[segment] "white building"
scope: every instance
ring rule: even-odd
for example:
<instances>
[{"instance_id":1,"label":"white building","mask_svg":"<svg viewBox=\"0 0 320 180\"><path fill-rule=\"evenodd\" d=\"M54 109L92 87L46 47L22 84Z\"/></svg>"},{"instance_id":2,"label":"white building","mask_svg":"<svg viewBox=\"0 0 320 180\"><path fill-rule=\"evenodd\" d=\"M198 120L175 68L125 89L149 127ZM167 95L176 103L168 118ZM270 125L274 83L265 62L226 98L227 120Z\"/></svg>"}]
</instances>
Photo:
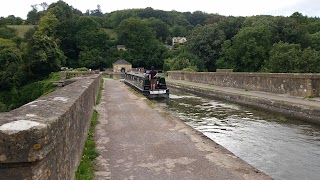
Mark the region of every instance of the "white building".
<instances>
[{"instance_id":1,"label":"white building","mask_svg":"<svg viewBox=\"0 0 320 180\"><path fill-rule=\"evenodd\" d=\"M184 43L187 41L185 37L173 37L172 40L172 46L174 46L174 44L179 43L183 44Z\"/></svg>"}]
</instances>

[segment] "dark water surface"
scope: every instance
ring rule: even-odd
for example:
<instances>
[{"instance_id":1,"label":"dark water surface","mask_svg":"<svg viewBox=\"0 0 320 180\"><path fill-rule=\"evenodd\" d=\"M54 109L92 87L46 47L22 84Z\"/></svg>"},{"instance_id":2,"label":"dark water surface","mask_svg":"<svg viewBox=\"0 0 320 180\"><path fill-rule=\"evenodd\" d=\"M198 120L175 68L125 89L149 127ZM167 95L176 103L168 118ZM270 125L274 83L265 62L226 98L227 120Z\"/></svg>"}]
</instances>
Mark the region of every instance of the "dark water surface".
<instances>
[{"instance_id":1,"label":"dark water surface","mask_svg":"<svg viewBox=\"0 0 320 180\"><path fill-rule=\"evenodd\" d=\"M200 131L213 140L228 149L236 155L255 167L276 179L297 180L320 180L320 126L284 117L278 114L273 114L269 112L263 112L233 104L205 98L175 90L171 90L170 99L155 102L196 129Z\"/></svg>"}]
</instances>

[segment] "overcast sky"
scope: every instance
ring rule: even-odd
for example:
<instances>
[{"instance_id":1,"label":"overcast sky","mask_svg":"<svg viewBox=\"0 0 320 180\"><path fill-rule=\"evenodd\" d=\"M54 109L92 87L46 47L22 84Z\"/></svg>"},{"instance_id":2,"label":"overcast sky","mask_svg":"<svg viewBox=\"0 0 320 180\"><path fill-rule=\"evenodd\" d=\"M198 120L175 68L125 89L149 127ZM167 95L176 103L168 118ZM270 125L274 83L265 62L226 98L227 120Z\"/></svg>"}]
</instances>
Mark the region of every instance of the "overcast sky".
<instances>
[{"instance_id":1,"label":"overcast sky","mask_svg":"<svg viewBox=\"0 0 320 180\"><path fill-rule=\"evenodd\" d=\"M103 13L124 9L153 7L151 8L158 9L169 11L174 10L182 12L188 11L193 12L199 10L208 13L217 13L221 15L246 16L259 15L279 15L288 16L297 11L308 16L315 16L320 17L320 0L65 0L63 1L83 12L84 12L88 9L92 10L97 8L98 3L101 7ZM58 0L1 0L0 12L0 16L6 17L9 15L13 15L25 19L28 12L32 9L30 5L39 4L43 2L50 4Z\"/></svg>"}]
</instances>

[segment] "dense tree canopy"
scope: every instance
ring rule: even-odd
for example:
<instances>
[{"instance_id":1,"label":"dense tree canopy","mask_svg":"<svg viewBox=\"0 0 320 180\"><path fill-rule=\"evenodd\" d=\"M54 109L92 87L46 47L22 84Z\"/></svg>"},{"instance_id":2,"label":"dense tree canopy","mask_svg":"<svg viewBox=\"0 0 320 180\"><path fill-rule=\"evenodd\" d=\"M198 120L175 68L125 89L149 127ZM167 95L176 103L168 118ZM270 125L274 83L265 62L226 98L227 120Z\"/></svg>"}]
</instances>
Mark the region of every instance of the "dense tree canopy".
<instances>
[{"instance_id":1,"label":"dense tree canopy","mask_svg":"<svg viewBox=\"0 0 320 180\"><path fill-rule=\"evenodd\" d=\"M140 19L136 18L130 18L121 22L117 29L118 36L120 44L124 44L127 47L131 57L128 60L138 67L149 67L153 66L158 68L162 67L165 55L166 50L163 44L160 43L156 38L156 33L150 28L146 22Z\"/></svg>"},{"instance_id":2,"label":"dense tree canopy","mask_svg":"<svg viewBox=\"0 0 320 180\"><path fill-rule=\"evenodd\" d=\"M265 66L265 70L269 72L282 73L290 72L291 73L309 73L320 72L320 52L313 49L309 48L303 50L300 44L292 44L281 42L274 44L270 52L270 59Z\"/></svg>"},{"instance_id":3,"label":"dense tree canopy","mask_svg":"<svg viewBox=\"0 0 320 180\"><path fill-rule=\"evenodd\" d=\"M15 29L5 26L0 26L0 38L9 39L13 38L13 37L17 36L17 31Z\"/></svg>"},{"instance_id":4,"label":"dense tree canopy","mask_svg":"<svg viewBox=\"0 0 320 180\"><path fill-rule=\"evenodd\" d=\"M157 39L162 42L166 42L167 38L168 37L170 32L169 31L169 26L161 20L156 18L152 18L154 17L147 19L147 23L148 25L151 29L151 30L155 32L156 34Z\"/></svg>"},{"instance_id":5,"label":"dense tree canopy","mask_svg":"<svg viewBox=\"0 0 320 180\"><path fill-rule=\"evenodd\" d=\"M260 70L264 63L269 57L268 54L270 50L272 42L271 30L267 27L263 26L259 26L255 27L247 27L240 30L238 34L235 35L230 41L226 41L223 45L222 56L219 60L218 64L219 68L231 68L237 71L255 72Z\"/></svg>"},{"instance_id":6,"label":"dense tree canopy","mask_svg":"<svg viewBox=\"0 0 320 180\"><path fill-rule=\"evenodd\" d=\"M25 63L25 67L27 71L28 75L31 79L40 79L44 77L47 77L51 72L55 72L60 70L60 66L65 64L65 60L66 58L61 50L60 50L58 45L53 38L41 33L42 32L36 32L33 37L28 43L26 51L27 51L27 55L28 56L24 57Z\"/></svg>"},{"instance_id":7,"label":"dense tree canopy","mask_svg":"<svg viewBox=\"0 0 320 180\"><path fill-rule=\"evenodd\" d=\"M54 37L56 32L56 30L60 23L59 21L53 13L49 12L41 18L39 22L38 29L39 31L48 36L50 36Z\"/></svg>"},{"instance_id":8,"label":"dense tree canopy","mask_svg":"<svg viewBox=\"0 0 320 180\"><path fill-rule=\"evenodd\" d=\"M207 25L205 26L200 26L196 27L188 37L188 42L186 43L186 47L187 51L188 51L199 57L199 59L202 61L197 63L199 67L199 68L203 68L205 69L198 69L201 70L205 70L212 71L216 69L215 61L219 58L219 51L221 46L225 39L225 35L223 31L219 29L217 25Z\"/></svg>"},{"instance_id":9,"label":"dense tree canopy","mask_svg":"<svg viewBox=\"0 0 320 180\"><path fill-rule=\"evenodd\" d=\"M41 79L52 71L57 71L63 65L75 68L84 66L93 69L101 69L107 67L111 67L113 62L122 58L132 63L134 67L142 66L148 68L155 65L158 69L173 70L189 69L200 71L214 71L218 68L231 68L235 71L296 72L318 72L320 44L320 19L305 16L297 11L288 17L278 16L262 16L242 17L224 16L217 14L209 14L201 11L189 12L182 12L157 10L149 7L144 9L127 9L104 14L100 5L95 9L83 13L61 0L60 0L51 4L42 3L37 5L33 5L31 10L28 14L26 21L12 15L0 18L0 47L2 51L2 57L22 57L20 64L23 74L34 79ZM24 36L24 38L18 37L18 31L6 25L35 24ZM172 50L167 50L166 45L172 45L172 37L187 37L187 42L175 45ZM126 51L117 51L117 45L126 45ZM283 62L289 62L295 64L289 68Z\"/></svg>"},{"instance_id":10,"label":"dense tree canopy","mask_svg":"<svg viewBox=\"0 0 320 180\"><path fill-rule=\"evenodd\" d=\"M95 10L90 10L82 14L76 9L62 1L57 1L41 12L34 8L29 12L40 19L34 22L39 25L39 30L56 39L67 58L66 64L72 67L87 66L91 68L100 68L104 66L109 66L117 59L124 58L136 66L150 66L154 65L169 70L190 67L199 71L213 71L217 68L231 68L235 71L247 71L251 72L272 70L267 68L274 59L270 54L274 51L273 44L280 42L299 45L302 55L307 48L306 54L315 57L317 53L312 53L311 50L319 51L320 29L320 19L307 17L296 11L290 17L276 16L258 16L244 17L222 16L218 14L209 14L200 11L190 12L182 12L157 10L149 7L144 9L130 9L115 11L104 15L99 4ZM169 52L164 48L165 44L172 45L172 37L187 37L187 42L183 45L175 45L173 50ZM127 51L117 52L115 47L118 44L126 45ZM116 31L116 35L109 34L110 30ZM59 22L55 24L54 15ZM289 72L287 69L281 72Z\"/></svg>"},{"instance_id":11,"label":"dense tree canopy","mask_svg":"<svg viewBox=\"0 0 320 180\"><path fill-rule=\"evenodd\" d=\"M5 17L0 17L0 26L3 25L19 25L23 24L23 19L19 17L15 17L14 15L9 15L8 17L4 18Z\"/></svg>"},{"instance_id":12,"label":"dense tree canopy","mask_svg":"<svg viewBox=\"0 0 320 180\"><path fill-rule=\"evenodd\" d=\"M18 86L20 81L21 75L20 68L22 63L22 59L21 54L17 48L13 47L9 47L5 48L0 48L0 90L9 90L13 87Z\"/></svg>"}]
</instances>

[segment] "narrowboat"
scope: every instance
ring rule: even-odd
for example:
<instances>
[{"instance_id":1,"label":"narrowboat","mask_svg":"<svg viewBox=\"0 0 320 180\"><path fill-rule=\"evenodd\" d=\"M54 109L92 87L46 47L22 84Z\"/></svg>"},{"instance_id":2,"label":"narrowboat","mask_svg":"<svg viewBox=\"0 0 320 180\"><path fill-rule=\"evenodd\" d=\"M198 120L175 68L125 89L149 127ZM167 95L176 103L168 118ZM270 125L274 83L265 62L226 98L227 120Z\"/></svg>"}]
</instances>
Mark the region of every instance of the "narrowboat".
<instances>
[{"instance_id":1,"label":"narrowboat","mask_svg":"<svg viewBox=\"0 0 320 180\"><path fill-rule=\"evenodd\" d=\"M166 85L166 82L164 77L157 77L157 83L155 91L150 89L151 85L148 74L144 74L140 73L137 74L133 72L126 72L125 75L124 83L126 84L137 91L141 93L145 96L149 98L169 98L169 90Z\"/></svg>"}]
</instances>

